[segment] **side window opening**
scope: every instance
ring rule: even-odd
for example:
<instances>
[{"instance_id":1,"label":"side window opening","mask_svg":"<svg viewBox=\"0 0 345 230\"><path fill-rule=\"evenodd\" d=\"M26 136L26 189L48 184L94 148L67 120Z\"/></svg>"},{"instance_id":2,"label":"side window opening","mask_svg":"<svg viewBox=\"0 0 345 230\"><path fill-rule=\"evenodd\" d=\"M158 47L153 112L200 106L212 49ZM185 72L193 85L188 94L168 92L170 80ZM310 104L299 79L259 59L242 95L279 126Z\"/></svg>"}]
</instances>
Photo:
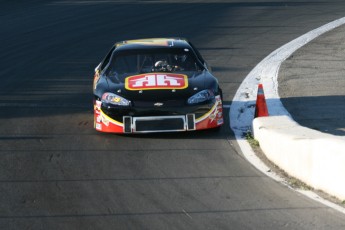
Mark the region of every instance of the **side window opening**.
<instances>
[{"instance_id":1,"label":"side window opening","mask_svg":"<svg viewBox=\"0 0 345 230\"><path fill-rule=\"evenodd\" d=\"M203 64L205 64L205 61L200 53L190 41L189 44L193 49L195 53L198 58L202 63Z\"/></svg>"},{"instance_id":2,"label":"side window opening","mask_svg":"<svg viewBox=\"0 0 345 230\"><path fill-rule=\"evenodd\" d=\"M104 58L100 67L100 71L104 71L103 70L107 65L108 64L113 52L115 48L116 47L112 47L112 48L108 53L105 58Z\"/></svg>"}]
</instances>

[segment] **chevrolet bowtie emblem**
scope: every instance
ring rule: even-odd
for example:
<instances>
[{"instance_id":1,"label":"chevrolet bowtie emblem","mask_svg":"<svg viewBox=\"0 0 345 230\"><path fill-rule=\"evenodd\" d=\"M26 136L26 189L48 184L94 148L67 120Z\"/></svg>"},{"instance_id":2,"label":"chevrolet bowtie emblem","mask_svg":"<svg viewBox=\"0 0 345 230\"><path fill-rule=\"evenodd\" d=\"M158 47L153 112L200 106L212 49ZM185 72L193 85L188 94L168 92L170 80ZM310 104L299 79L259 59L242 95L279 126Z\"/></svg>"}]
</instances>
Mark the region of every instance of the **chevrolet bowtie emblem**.
<instances>
[{"instance_id":1,"label":"chevrolet bowtie emblem","mask_svg":"<svg viewBox=\"0 0 345 230\"><path fill-rule=\"evenodd\" d=\"M163 103L158 102L153 105L157 107L163 106Z\"/></svg>"}]
</instances>

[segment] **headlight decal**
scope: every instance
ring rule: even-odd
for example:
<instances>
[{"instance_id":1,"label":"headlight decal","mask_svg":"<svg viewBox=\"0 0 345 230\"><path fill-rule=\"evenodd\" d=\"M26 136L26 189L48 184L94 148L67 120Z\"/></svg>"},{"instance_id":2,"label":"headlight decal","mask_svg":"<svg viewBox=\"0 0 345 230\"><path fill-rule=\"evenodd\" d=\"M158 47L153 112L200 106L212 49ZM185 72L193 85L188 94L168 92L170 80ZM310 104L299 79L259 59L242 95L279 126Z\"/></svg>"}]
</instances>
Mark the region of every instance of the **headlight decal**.
<instances>
[{"instance_id":1,"label":"headlight decal","mask_svg":"<svg viewBox=\"0 0 345 230\"><path fill-rule=\"evenodd\" d=\"M107 92L102 95L102 103L113 104L113 105L124 106L130 106L130 101L116 94Z\"/></svg>"},{"instance_id":2,"label":"headlight decal","mask_svg":"<svg viewBox=\"0 0 345 230\"><path fill-rule=\"evenodd\" d=\"M215 98L214 93L210 90L203 90L199 92L190 97L187 102L189 103L187 104L195 104L203 102L208 100L213 99Z\"/></svg>"}]
</instances>

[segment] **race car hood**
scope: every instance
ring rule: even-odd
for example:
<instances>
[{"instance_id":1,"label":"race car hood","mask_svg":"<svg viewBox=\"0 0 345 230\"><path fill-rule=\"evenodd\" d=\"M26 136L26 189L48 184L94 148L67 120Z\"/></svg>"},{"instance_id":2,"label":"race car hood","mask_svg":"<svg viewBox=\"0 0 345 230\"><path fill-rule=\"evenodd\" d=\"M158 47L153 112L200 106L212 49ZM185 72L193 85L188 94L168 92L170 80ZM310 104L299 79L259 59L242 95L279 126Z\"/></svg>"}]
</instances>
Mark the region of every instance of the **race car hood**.
<instances>
[{"instance_id":1,"label":"race car hood","mask_svg":"<svg viewBox=\"0 0 345 230\"><path fill-rule=\"evenodd\" d=\"M215 87L217 87L217 80L207 71L197 71L199 72L177 73L161 73L157 72L137 75L129 75L122 78L121 80L117 77L107 77L108 81L109 91L119 95L131 101L156 101L163 100L161 101L187 99L198 92L205 89L213 89L216 91Z\"/></svg>"}]
</instances>

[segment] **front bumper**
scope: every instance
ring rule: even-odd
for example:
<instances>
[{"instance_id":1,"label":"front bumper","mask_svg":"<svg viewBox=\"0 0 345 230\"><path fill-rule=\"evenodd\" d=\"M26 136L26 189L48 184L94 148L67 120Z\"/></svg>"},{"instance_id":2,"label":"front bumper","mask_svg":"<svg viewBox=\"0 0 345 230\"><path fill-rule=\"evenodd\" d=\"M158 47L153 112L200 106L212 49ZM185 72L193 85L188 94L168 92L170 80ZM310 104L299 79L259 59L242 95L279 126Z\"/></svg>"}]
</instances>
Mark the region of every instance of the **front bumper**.
<instances>
[{"instance_id":1,"label":"front bumper","mask_svg":"<svg viewBox=\"0 0 345 230\"><path fill-rule=\"evenodd\" d=\"M216 96L215 101L210 104L199 106L193 106L186 108L179 108L178 111L166 109L153 110L147 109L146 110L142 109L135 111L128 109L115 109L102 105L102 102L98 100L94 102L94 123L95 129L102 132L121 133L141 133L164 132L174 132L200 130L219 127L224 123L222 101L220 96Z\"/></svg>"}]
</instances>

